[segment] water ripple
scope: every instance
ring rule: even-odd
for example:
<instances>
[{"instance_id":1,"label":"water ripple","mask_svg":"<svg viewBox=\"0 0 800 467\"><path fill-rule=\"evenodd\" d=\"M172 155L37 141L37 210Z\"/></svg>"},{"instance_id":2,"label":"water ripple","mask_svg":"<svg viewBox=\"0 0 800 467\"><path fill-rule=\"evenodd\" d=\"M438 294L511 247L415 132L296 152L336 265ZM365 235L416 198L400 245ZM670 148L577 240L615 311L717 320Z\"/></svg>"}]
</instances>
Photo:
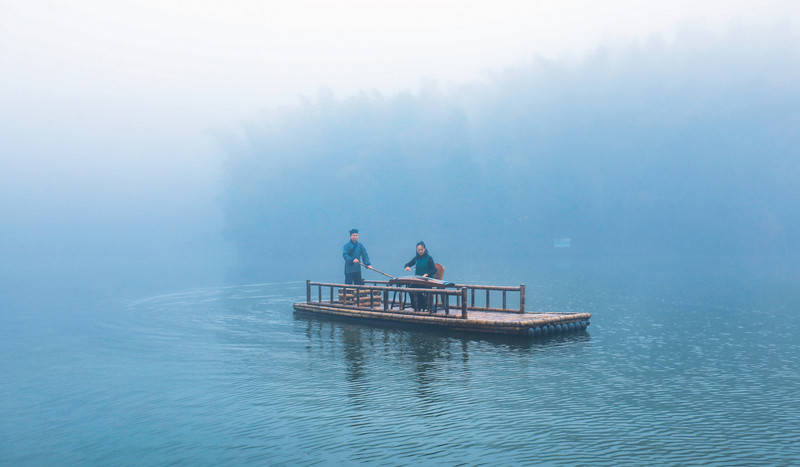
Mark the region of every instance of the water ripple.
<instances>
[{"instance_id":1,"label":"water ripple","mask_svg":"<svg viewBox=\"0 0 800 467\"><path fill-rule=\"evenodd\" d=\"M50 391L41 389L42 374L15 382L14 405L3 404L4 428L7 437L0 458L11 463L90 463L113 464L216 463L292 465L367 464L396 465L433 464L455 465L598 464L790 464L800 462L800 404L796 404L800 380L800 346L790 308L709 307L703 303L660 298L603 294L570 297L566 312L590 310L596 314L588 333L537 340L452 334L423 329L399 329L293 315L291 305L305 295L303 282L204 288L144 298L92 320L92 332L72 337L69 360L50 352L39 363ZM34 431L40 435L38 448L26 441ZM542 309L566 309L544 299ZM0 385L4 398L12 394L7 385Z\"/></svg>"}]
</instances>

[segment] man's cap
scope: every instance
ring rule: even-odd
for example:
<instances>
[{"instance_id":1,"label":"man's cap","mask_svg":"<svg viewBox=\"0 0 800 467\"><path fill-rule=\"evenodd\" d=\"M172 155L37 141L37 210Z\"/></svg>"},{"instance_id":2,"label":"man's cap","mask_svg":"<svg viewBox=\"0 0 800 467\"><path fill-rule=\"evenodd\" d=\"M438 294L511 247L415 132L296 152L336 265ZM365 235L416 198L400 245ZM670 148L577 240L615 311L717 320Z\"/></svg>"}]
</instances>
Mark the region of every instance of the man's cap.
<instances>
[{"instance_id":1,"label":"man's cap","mask_svg":"<svg viewBox=\"0 0 800 467\"><path fill-rule=\"evenodd\" d=\"M359 233L358 229L354 228L352 229L351 229L349 233L352 234L357 234Z\"/></svg>"}]
</instances>

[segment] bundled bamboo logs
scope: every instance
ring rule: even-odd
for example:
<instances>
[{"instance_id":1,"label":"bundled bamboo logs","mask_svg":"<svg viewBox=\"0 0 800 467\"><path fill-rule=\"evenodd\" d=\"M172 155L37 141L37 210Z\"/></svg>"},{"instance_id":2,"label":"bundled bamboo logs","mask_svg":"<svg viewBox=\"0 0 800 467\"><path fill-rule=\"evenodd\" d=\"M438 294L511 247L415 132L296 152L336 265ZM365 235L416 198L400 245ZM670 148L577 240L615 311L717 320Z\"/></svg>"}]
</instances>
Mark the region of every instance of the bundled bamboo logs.
<instances>
[{"instance_id":1,"label":"bundled bamboo logs","mask_svg":"<svg viewBox=\"0 0 800 467\"><path fill-rule=\"evenodd\" d=\"M350 289L344 289L340 288L338 291L338 299L340 303L351 305L357 305L366 307L373 306L379 306L382 302L382 294L380 290ZM370 299L370 294L372 298Z\"/></svg>"}]
</instances>

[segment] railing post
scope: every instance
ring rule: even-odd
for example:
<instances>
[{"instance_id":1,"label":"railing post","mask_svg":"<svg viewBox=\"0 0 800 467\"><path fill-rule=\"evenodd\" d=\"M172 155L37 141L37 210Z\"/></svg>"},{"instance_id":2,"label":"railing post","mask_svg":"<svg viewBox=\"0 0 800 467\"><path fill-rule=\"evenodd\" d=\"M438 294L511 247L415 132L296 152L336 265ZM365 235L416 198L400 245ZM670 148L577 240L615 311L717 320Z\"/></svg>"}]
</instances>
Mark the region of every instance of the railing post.
<instances>
[{"instance_id":1,"label":"railing post","mask_svg":"<svg viewBox=\"0 0 800 467\"><path fill-rule=\"evenodd\" d=\"M388 298L389 294L388 290L383 290L383 307L384 311L388 311L388 306L389 306L388 302Z\"/></svg>"},{"instance_id":2,"label":"railing post","mask_svg":"<svg viewBox=\"0 0 800 467\"><path fill-rule=\"evenodd\" d=\"M520 288L520 308L519 312L524 314L525 310L525 285L521 283Z\"/></svg>"},{"instance_id":3,"label":"railing post","mask_svg":"<svg viewBox=\"0 0 800 467\"><path fill-rule=\"evenodd\" d=\"M306 280L306 293L307 303L311 303L311 291L310 280Z\"/></svg>"},{"instance_id":4,"label":"railing post","mask_svg":"<svg viewBox=\"0 0 800 467\"><path fill-rule=\"evenodd\" d=\"M467 319L467 289L462 287L461 292L461 315L462 319Z\"/></svg>"}]
</instances>

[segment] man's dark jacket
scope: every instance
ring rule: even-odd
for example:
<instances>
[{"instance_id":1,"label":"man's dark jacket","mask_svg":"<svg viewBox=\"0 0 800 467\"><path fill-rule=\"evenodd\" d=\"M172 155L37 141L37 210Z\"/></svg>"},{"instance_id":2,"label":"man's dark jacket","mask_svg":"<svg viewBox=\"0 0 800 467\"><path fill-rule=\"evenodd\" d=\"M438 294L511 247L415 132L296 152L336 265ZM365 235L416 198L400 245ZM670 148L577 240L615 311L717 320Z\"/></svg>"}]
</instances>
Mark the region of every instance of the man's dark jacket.
<instances>
[{"instance_id":1,"label":"man's dark jacket","mask_svg":"<svg viewBox=\"0 0 800 467\"><path fill-rule=\"evenodd\" d=\"M353 260L357 258L365 265L371 265L366 249L360 242L354 244L352 241L348 241L343 248L343 256L345 263L345 273L352 273L360 271L361 267L358 263L353 263Z\"/></svg>"}]
</instances>

